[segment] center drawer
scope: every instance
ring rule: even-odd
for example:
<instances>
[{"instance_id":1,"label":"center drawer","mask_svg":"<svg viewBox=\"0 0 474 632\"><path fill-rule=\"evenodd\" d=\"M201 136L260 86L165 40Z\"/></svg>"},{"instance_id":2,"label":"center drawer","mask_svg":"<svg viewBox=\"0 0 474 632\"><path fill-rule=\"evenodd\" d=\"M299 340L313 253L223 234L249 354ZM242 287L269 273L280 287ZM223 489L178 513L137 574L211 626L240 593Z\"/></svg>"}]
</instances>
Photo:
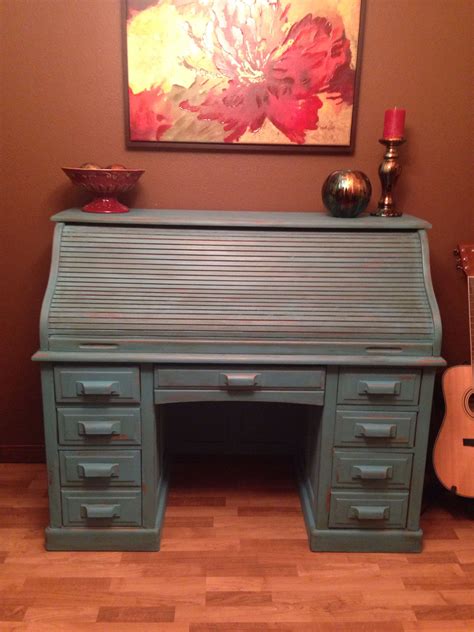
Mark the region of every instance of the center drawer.
<instances>
[{"instance_id":1,"label":"center drawer","mask_svg":"<svg viewBox=\"0 0 474 632\"><path fill-rule=\"evenodd\" d=\"M319 368L311 369L279 369L236 367L199 368L195 367L184 368L166 367L155 368L155 388L196 388L234 390L249 390L272 389L320 390L324 389L325 371Z\"/></svg>"},{"instance_id":2,"label":"center drawer","mask_svg":"<svg viewBox=\"0 0 474 632\"><path fill-rule=\"evenodd\" d=\"M252 401L283 402L313 405L322 405L324 400L325 371L319 367L299 369L291 368L270 368L258 366L219 366L185 367L164 366L155 368L155 404L191 401Z\"/></svg>"}]
</instances>

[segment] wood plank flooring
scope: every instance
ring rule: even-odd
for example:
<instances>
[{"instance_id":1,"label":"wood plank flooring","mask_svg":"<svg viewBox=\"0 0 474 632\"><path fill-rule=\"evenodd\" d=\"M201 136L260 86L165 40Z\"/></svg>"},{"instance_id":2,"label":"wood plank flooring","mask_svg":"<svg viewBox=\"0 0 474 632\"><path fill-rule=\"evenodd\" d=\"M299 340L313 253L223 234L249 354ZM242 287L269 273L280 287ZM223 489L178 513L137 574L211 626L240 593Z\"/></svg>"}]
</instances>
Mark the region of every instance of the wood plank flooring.
<instances>
[{"instance_id":1,"label":"wood plank flooring","mask_svg":"<svg viewBox=\"0 0 474 632\"><path fill-rule=\"evenodd\" d=\"M290 462L280 458L220 457L189 457L174 464L161 551L156 553L88 552L45 552L43 544L43 528L48 524L45 465L0 464L0 631L61 631L242 632L474 632L474 528L467 505L439 495L424 511L422 525L426 535L422 554L376 554L310 553Z\"/></svg>"}]
</instances>

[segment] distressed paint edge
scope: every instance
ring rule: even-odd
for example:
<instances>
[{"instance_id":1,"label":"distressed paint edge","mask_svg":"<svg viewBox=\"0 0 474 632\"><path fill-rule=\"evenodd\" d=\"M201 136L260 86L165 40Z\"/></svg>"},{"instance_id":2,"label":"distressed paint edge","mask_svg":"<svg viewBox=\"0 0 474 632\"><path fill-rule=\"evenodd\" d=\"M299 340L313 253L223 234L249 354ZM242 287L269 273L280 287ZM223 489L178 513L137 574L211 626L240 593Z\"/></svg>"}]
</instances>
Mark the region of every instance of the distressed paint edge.
<instances>
[{"instance_id":1,"label":"distressed paint edge","mask_svg":"<svg viewBox=\"0 0 474 632\"><path fill-rule=\"evenodd\" d=\"M428 300L432 315L434 336L433 343L433 356L440 356L442 341L442 324L441 317L434 290L430 265L429 252L429 244L427 235L425 231L419 230L419 235L422 252L422 263L425 282L425 286Z\"/></svg>"},{"instance_id":2,"label":"distressed paint edge","mask_svg":"<svg viewBox=\"0 0 474 632\"><path fill-rule=\"evenodd\" d=\"M48 320L51 303L53 298L57 283L60 251L60 246L62 234L65 225L62 223L58 223L54 230L53 243L50 267L48 281L46 291L43 300L40 313L40 323L39 332L41 349L49 349L49 343Z\"/></svg>"},{"instance_id":3,"label":"distressed paint edge","mask_svg":"<svg viewBox=\"0 0 474 632\"><path fill-rule=\"evenodd\" d=\"M220 365L227 364L251 364L306 365L324 365L401 367L446 367L446 362L441 356L404 356L398 357L369 355L365 357L353 355L310 355L234 354L169 354L145 352L120 352L112 354L107 352L53 351L40 350L32 356L33 361L45 362L102 363L108 364L125 363L181 364L185 363L192 364Z\"/></svg>"},{"instance_id":4,"label":"distressed paint edge","mask_svg":"<svg viewBox=\"0 0 474 632\"><path fill-rule=\"evenodd\" d=\"M225 211L178 209L132 209L127 213L119 216L111 214L88 214L77 208L69 208L54 215L49 219L54 222L66 222L82 224L95 224L159 226L214 227L270 229L271 228L282 229L364 230L383 231L413 231L431 228L431 224L413 215L405 214L401 217L387 218L364 215L350 219L334 217L323 211L275 211L229 210Z\"/></svg>"}]
</instances>

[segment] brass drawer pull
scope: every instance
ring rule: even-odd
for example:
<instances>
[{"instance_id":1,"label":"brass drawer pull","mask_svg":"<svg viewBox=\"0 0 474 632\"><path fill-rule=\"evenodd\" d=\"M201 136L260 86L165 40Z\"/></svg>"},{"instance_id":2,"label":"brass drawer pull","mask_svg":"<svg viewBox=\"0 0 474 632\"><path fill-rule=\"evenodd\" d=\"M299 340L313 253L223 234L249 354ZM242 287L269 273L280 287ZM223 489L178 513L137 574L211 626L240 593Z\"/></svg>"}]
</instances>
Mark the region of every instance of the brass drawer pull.
<instances>
[{"instance_id":1,"label":"brass drawer pull","mask_svg":"<svg viewBox=\"0 0 474 632\"><path fill-rule=\"evenodd\" d=\"M358 520L384 520L388 519L390 515L390 511L388 506L351 506L349 512L349 517Z\"/></svg>"},{"instance_id":2,"label":"brass drawer pull","mask_svg":"<svg viewBox=\"0 0 474 632\"><path fill-rule=\"evenodd\" d=\"M79 435L92 436L112 436L121 434L121 422L117 420L117 421L77 421L78 433Z\"/></svg>"},{"instance_id":3,"label":"brass drawer pull","mask_svg":"<svg viewBox=\"0 0 474 632\"><path fill-rule=\"evenodd\" d=\"M233 389L240 390L251 390L257 388L259 385L261 374L257 373L233 373L231 374L223 374L225 387L226 386L229 390Z\"/></svg>"},{"instance_id":4,"label":"brass drawer pull","mask_svg":"<svg viewBox=\"0 0 474 632\"><path fill-rule=\"evenodd\" d=\"M118 381L101 381L95 380L93 381L76 381L76 394L80 396L97 396L101 395L112 396L120 396L120 386Z\"/></svg>"},{"instance_id":5,"label":"brass drawer pull","mask_svg":"<svg viewBox=\"0 0 474 632\"><path fill-rule=\"evenodd\" d=\"M77 465L78 477L81 478L87 479L94 478L110 478L119 477L119 463L80 463Z\"/></svg>"},{"instance_id":6,"label":"brass drawer pull","mask_svg":"<svg viewBox=\"0 0 474 632\"><path fill-rule=\"evenodd\" d=\"M86 504L81 504L80 509L81 517L88 519L105 519L120 518L120 505L116 504L96 504L92 505Z\"/></svg>"},{"instance_id":7,"label":"brass drawer pull","mask_svg":"<svg viewBox=\"0 0 474 632\"><path fill-rule=\"evenodd\" d=\"M356 423L354 435L355 437L376 438L395 438L397 434L397 428L396 424L367 423Z\"/></svg>"},{"instance_id":8,"label":"brass drawer pull","mask_svg":"<svg viewBox=\"0 0 474 632\"><path fill-rule=\"evenodd\" d=\"M401 384L399 380L360 380L358 383L358 395L372 395L376 396L391 395L399 395L401 391Z\"/></svg>"},{"instance_id":9,"label":"brass drawer pull","mask_svg":"<svg viewBox=\"0 0 474 632\"><path fill-rule=\"evenodd\" d=\"M351 474L352 479L371 480L387 480L392 478L393 474L393 467L389 465L356 465L352 467Z\"/></svg>"}]
</instances>

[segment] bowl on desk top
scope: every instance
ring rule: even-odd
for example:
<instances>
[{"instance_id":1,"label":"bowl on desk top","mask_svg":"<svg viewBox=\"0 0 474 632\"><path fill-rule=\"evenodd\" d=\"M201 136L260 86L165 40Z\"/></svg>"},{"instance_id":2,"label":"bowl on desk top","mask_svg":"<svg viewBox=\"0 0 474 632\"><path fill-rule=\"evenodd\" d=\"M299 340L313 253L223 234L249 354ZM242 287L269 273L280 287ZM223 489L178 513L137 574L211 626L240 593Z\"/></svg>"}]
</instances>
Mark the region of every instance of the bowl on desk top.
<instances>
[{"instance_id":1,"label":"bowl on desk top","mask_svg":"<svg viewBox=\"0 0 474 632\"><path fill-rule=\"evenodd\" d=\"M61 168L73 184L95 195L94 199L82 208L83 211L97 213L120 213L127 212L130 208L119 202L117 198L118 194L129 191L134 187L144 171L140 169L129 169L120 165L111 165L110 168L102 168L94 166L84 166L76 168Z\"/></svg>"}]
</instances>

